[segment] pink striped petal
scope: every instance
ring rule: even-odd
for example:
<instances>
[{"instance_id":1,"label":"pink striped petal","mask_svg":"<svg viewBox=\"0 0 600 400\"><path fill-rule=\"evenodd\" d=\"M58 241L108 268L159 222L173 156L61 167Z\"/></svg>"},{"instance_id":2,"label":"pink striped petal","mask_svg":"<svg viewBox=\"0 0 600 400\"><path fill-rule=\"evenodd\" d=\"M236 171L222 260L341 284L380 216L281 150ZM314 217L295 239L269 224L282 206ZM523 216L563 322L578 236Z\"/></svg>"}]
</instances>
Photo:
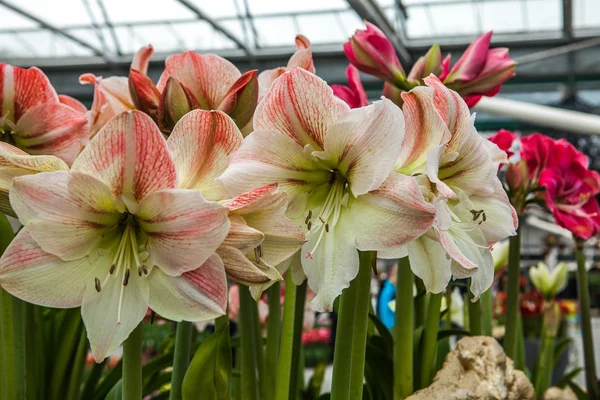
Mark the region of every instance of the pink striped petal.
<instances>
[{"instance_id":1,"label":"pink striped petal","mask_svg":"<svg viewBox=\"0 0 600 400\"><path fill-rule=\"evenodd\" d=\"M233 247L223 245L218 248L217 253L223 261L228 278L236 282L248 285L263 285L272 282L282 280L281 276L277 270L271 266L262 262L256 262L253 253L246 255L240 250ZM248 256L253 257L251 261Z\"/></svg>"},{"instance_id":2,"label":"pink striped petal","mask_svg":"<svg viewBox=\"0 0 600 400\"><path fill-rule=\"evenodd\" d=\"M296 68L284 74L274 82L270 90L256 109L254 120L255 130L263 130L276 131L288 136L302 146L309 144L316 150L322 150L325 134L333 122L349 110L349 106L334 95L332 89L320 78L301 68Z\"/></svg>"},{"instance_id":3,"label":"pink striped petal","mask_svg":"<svg viewBox=\"0 0 600 400\"><path fill-rule=\"evenodd\" d=\"M38 173L39 172L51 172L61 170L68 170L68 166L59 158L52 156L32 156L19 149L4 142L0 142L0 212L16 217L16 216L10 204L8 196L11 183L13 178L18 176Z\"/></svg>"},{"instance_id":4,"label":"pink striped petal","mask_svg":"<svg viewBox=\"0 0 600 400\"><path fill-rule=\"evenodd\" d=\"M124 195L138 202L142 200L145 196L157 190L172 188L176 187L177 178L175 167L167 148L166 142L156 125L149 116L140 111L134 110L119 115L111 120L103 129L89 144L77 158L73 164L72 170L94 176L108 186L116 197Z\"/></svg>"},{"instance_id":5,"label":"pink striped petal","mask_svg":"<svg viewBox=\"0 0 600 400\"><path fill-rule=\"evenodd\" d=\"M426 234L407 244L407 248L411 269L423 282L427 291L434 293L440 293L445 290L452 276L451 264L452 260L448 258L447 253L440 243L430 238Z\"/></svg>"},{"instance_id":6,"label":"pink striped petal","mask_svg":"<svg viewBox=\"0 0 600 400\"><path fill-rule=\"evenodd\" d=\"M29 175L15 178L10 192L10 201L19 219L28 229L31 235L44 250L65 260L73 260L86 256L99 245L108 230L118 225L121 214L116 208L114 196L106 186L91 176L65 171Z\"/></svg>"},{"instance_id":7,"label":"pink striped petal","mask_svg":"<svg viewBox=\"0 0 600 400\"><path fill-rule=\"evenodd\" d=\"M258 76L259 89L259 93L258 102L262 100L271 87L274 81L286 72L287 72L287 67L277 67L279 68L263 70Z\"/></svg>"},{"instance_id":8,"label":"pink striped petal","mask_svg":"<svg viewBox=\"0 0 600 400\"><path fill-rule=\"evenodd\" d=\"M219 182L214 181L227 169L230 154L242 144L243 137L233 120L221 111L213 111L195 110L188 113L178 122L167 141L167 145L174 161L178 179L178 187L188 189L200 190L203 196L209 200L220 200L226 197L227 193Z\"/></svg>"},{"instance_id":9,"label":"pink striped petal","mask_svg":"<svg viewBox=\"0 0 600 400\"><path fill-rule=\"evenodd\" d=\"M227 215L227 209L217 203L205 201L199 191L194 190L172 189L159 191L149 194L140 205L140 211L135 215L139 225L148 237L147 248L155 264L165 273L172 276L176 276L199 267L212 255L225 238L228 232L230 225Z\"/></svg>"},{"instance_id":10,"label":"pink striped petal","mask_svg":"<svg viewBox=\"0 0 600 400\"><path fill-rule=\"evenodd\" d=\"M160 269L154 269L149 277L150 294L149 305L157 314L174 321L200 321L212 319L225 314L227 306L227 282L223 262L218 255L213 254L206 262L196 269L175 277L164 274Z\"/></svg>"},{"instance_id":11,"label":"pink striped petal","mask_svg":"<svg viewBox=\"0 0 600 400\"><path fill-rule=\"evenodd\" d=\"M81 306L86 286L91 282L93 287L93 268L87 257L72 261L65 261L44 251L31 236L28 228L23 228L9 246L0 260L0 284L4 290L19 298L31 303L49 307L68 308Z\"/></svg>"},{"instance_id":12,"label":"pink striped petal","mask_svg":"<svg viewBox=\"0 0 600 400\"><path fill-rule=\"evenodd\" d=\"M135 109L129 92L128 79L125 77L111 77L105 78L97 77L89 73L80 76L79 80L81 84L90 84L94 85L94 98L90 114L90 138L94 137L101 128L108 123L108 121L118 114L124 111Z\"/></svg>"},{"instance_id":13,"label":"pink striped petal","mask_svg":"<svg viewBox=\"0 0 600 400\"><path fill-rule=\"evenodd\" d=\"M224 246L228 246L236 248L242 251L244 254L252 251L262 243L265 237L262 232L251 227L247 224L244 218L238 215L233 215L229 214L230 224L230 229L223 243Z\"/></svg>"},{"instance_id":14,"label":"pink striped petal","mask_svg":"<svg viewBox=\"0 0 600 400\"><path fill-rule=\"evenodd\" d=\"M84 114L88 111L85 105L76 99L70 96L66 95L58 95L58 98L60 103L68 106L75 110L80 112Z\"/></svg>"},{"instance_id":15,"label":"pink striped petal","mask_svg":"<svg viewBox=\"0 0 600 400\"><path fill-rule=\"evenodd\" d=\"M172 77L176 79L188 89L196 98L201 105L203 109L212 110L217 108L230 88L241 75L238 69L232 63L221 57L212 54L204 55L200 55L191 51L187 51L183 53L169 56L166 61L165 69L159 80L157 87L162 92L166 85L168 78Z\"/></svg>"},{"instance_id":16,"label":"pink striped petal","mask_svg":"<svg viewBox=\"0 0 600 400\"><path fill-rule=\"evenodd\" d=\"M401 94L404 102L403 111L405 118L405 136L401 148L400 154L396 166L396 170L402 173L409 175L420 172L424 172L428 152L435 146L446 144L451 137L450 132L444 120L442 119L434 106L434 90L426 87L417 87L409 92Z\"/></svg>"},{"instance_id":17,"label":"pink striped petal","mask_svg":"<svg viewBox=\"0 0 600 400\"><path fill-rule=\"evenodd\" d=\"M417 182L413 177L392 173L378 189L355 199L349 206L349 219L355 236L356 247L361 250L388 250L397 248L418 237L431 228L435 217L435 209L433 205L425 201Z\"/></svg>"},{"instance_id":18,"label":"pink striped petal","mask_svg":"<svg viewBox=\"0 0 600 400\"><path fill-rule=\"evenodd\" d=\"M295 41L298 49L290 58L287 65L287 69L290 70L296 67L302 68L314 74L315 70L314 64L312 56L311 44L308 38L302 35L297 35Z\"/></svg>"},{"instance_id":19,"label":"pink striped petal","mask_svg":"<svg viewBox=\"0 0 600 400\"><path fill-rule=\"evenodd\" d=\"M13 140L17 146L33 155L53 155L62 159L70 166L88 141L88 120L86 114L60 103L46 102L29 109L16 124Z\"/></svg>"},{"instance_id":20,"label":"pink striped petal","mask_svg":"<svg viewBox=\"0 0 600 400\"><path fill-rule=\"evenodd\" d=\"M474 79L478 76L485 65L493 32L489 31L479 36L476 40L471 43L460 58L452 68L447 77L447 81L469 81Z\"/></svg>"},{"instance_id":21,"label":"pink striped petal","mask_svg":"<svg viewBox=\"0 0 600 400\"><path fill-rule=\"evenodd\" d=\"M5 64L0 63L0 127L5 124L1 123L5 118L12 122L16 123L26 111L35 106L45 102L58 102L58 97L54 89L45 75L42 71L35 67L24 69Z\"/></svg>"},{"instance_id":22,"label":"pink striped petal","mask_svg":"<svg viewBox=\"0 0 600 400\"><path fill-rule=\"evenodd\" d=\"M134 58L131 65L131 69L135 69L143 74L147 74L148 67L150 59L154 52L153 45L148 45L139 49Z\"/></svg>"},{"instance_id":23,"label":"pink striped petal","mask_svg":"<svg viewBox=\"0 0 600 400\"><path fill-rule=\"evenodd\" d=\"M329 162L337 168L347 180L354 196L358 196L378 188L387 177L394 165L398 157L404 135L403 115L401 109L395 105L389 100L384 98L370 106L354 109L349 112L330 126L324 139L324 151L314 153L315 156Z\"/></svg>"}]
</instances>

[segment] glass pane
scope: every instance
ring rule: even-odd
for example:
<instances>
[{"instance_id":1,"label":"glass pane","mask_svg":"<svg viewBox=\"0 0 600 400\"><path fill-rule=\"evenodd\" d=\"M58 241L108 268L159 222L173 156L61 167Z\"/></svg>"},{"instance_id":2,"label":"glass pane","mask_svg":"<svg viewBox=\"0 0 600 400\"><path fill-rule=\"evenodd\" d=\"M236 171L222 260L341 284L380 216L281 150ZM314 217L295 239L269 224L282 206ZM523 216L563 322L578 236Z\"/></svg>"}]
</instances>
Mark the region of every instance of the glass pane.
<instances>
[{"instance_id":1,"label":"glass pane","mask_svg":"<svg viewBox=\"0 0 600 400\"><path fill-rule=\"evenodd\" d=\"M347 2L343 0L311 0L293 1L289 0L285 1L259 0L252 0L248 1L251 14L256 15L265 15L277 13L293 13L304 12L308 10L314 11L317 10L339 10L348 9L349 7Z\"/></svg>"},{"instance_id":2,"label":"glass pane","mask_svg":"<svg viewBox=\"0 0 600 400\"><path fill-rule=\"evenodd\" d=\"M234 16L238 16L237 8L238 6L242 15L245 15L245 10L244 5L242 0L220 0L216 1L196 0L188 0L193 4L208 15L214 18L229 17Z\"/></svg>"},{"instance_id":3,"label":"glass pane","mask_svg":"<svg viewBox=\"0 0 600 400\"><path fill-rule=\"evenodd\" d=\"M557 31L562 29L562 0L529 0L526 2L527 26L528 30L535 31Z\"/></svg>"},{"instance_id":4,"label":"glass pane","mask_svg":"<svg viewBox=\"0 0 600 400\"><path fill-rule=\"evenodd\" d=\"M431 16L434 22L434 36L473 34L477 32L475 16L472 5L468 3L461 3L463 4L447 5L432 5L430 8L431 12Z\"/></svg>"},{"instance_id":5,"label":"glass pane","mask_svg":"<svg viewBox=\"0 0 600 400\"><path fill-rule=\"evenodd\" d=\"M34 28L38 26L38 24L23 16L1 5L0 6L0 15L2 23L1 29L30 28ZM2 37L8 37L7 35Z\"/></svg>"},{"instance_id":6,"label":"glass pane","mask_svg":"<svg viewBox=\"0 0 600 400\"><path fill-rule=\"evenodd\" d=\"M295 21L290 17L264 17L262 18L255 18L255 23L259 37L259 43L263 46L281 46L285 45L294 46L294 40L298 30Z\"/></svg>"},{"instance_id":7,"label":"glass pane","mask_svg":"<svg viewBox=\"0 0 600 400\"><path fill-rule=\"evenodd\" d=\"M496 2L485 2L480 5L480 13L482 22L482 26L486 31L491 30L498 33L501 32L521 32L526 30L524 16L522 10L524 6L521 1L500 1Z\"/></svg>"},{"instance_id":8,"label":"glass pane","mask_svg":"<svg viewBox=\"0 0 600 400\"><path fill-rule=\"evenodd\" d=\"M600 28L600 1L594 0L573 0L574 16L574 27L579 28Z\"/></svg>"},{"instance_id":9,"label":"glass pane","mask_svg":"<svg viewBox=\"0 0 600 400\"><path fill-rule=\"evenodd\" d=\"M297 18L299 26L299 33L300 33L308 37L313 44L324 43L341 43L347 39L347 35L343 27L340 23L340 19L334 14L324 14L322 15L312 15L300 16Z\"/></svg>"},{"instance_id":10,"label":"glass pane","mask_svg":"<svg viewBox=\"0 0 600 400\"><path fill-rule=\"evenodd\" d=\"M434 32L430 22L431 14L428 15L429 10L426 10L426 6L413 6L407 8L407 36L410 38L416 38L429 37L434 35Z\"/></svg>"},{"instance_id":11,"label":"glass pane","mask_svg":"<svg viewBox=\"0 0 600 400\"><path fill-rule=\"evenodd\" d=\"M61 0L59 4L54 1L26 0L19 0L16 4L20 8L29 13L54 26L59 27L79 25L89 25L91 22L84 5L81 0Z\"/></svg>"},{"instance_id":12,"label":"glass pane","mask_svg":"<svg viewBox=\"0 0 600 400\"><path fill-rule=\"evenodd\" d=\"M164 2L158 1L136 0L103 0L105 6L110 18L113 23L128 22L167 21L176 20L189 20L197 17L196 15L180 3L176 1L170 1L167 7Z\"/></svg>"}]
</instances>

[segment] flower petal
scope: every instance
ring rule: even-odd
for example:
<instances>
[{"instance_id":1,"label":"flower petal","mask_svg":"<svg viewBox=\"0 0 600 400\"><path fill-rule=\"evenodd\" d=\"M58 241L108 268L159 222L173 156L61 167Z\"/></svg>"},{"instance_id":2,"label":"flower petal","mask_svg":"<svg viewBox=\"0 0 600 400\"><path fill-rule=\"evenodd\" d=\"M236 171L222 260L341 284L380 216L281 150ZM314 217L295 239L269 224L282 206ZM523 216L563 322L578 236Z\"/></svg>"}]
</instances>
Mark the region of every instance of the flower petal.
<instances>
[{"instance_id":1,"label":"flower petal","mask_svg":"<svg viewBox=\"0 0 600 400\"><path fill-rule=\"evenodd\" d=\"M10 201L21 222L27 227L31 235L44 250L65 260L74 260L86 256L99 245L108 230L118 225L121 215L116 206L115 198L107 187L99 181L88 175L64 171L23 176L14 179L10 193Z\"/></svg>"},{"instance_id":2,"label":"flower petal","mask_svg":"<svg viewBox=\"0 0 600 400\"><path fill-rule=\"evenodd\" d=\"M308 241L302 249L302 266L307 277L310 288L317 294L311 303L316 311L324 312L333 310L333 302L358 274L359 266L359 259L358 252L355 246L350 227L343 223L345 216L341 216L339 223L323 236L316 250L312 252L320 234L307 234ZM312 257L303 255L310 251Z\"/></svg>"},{"instance_id":3,"label":"flower petal","mask_svg":"<svg viewBox=\"0 0 600 400\"><path fill-rule=\"evenodd\" d=\"M233 120L221 111L213 111L195 110L188 113L178 122L167 141L167 145L174 161L178 179L178 187L186 189L198 189L207 200L220 200L226 197L227 193L219 182L214 181L227 169L229 155L242 145L243 137Z\"/></svg>"},{"instance_id":4,"label":"flower petal","mask_svg":"<svg viewBox=\"0 0 600 400\"><path fill-rule=\"evenodd\" d=\"M17 123L13 137L15 144L32 155L54 155L64 160L68 164L72 163L88 141L88 120L86 115L64 104L46 102L28 110Z\"/></svg>"},{"instance_id":5,"label":"flower petal","mask_svg":"<svg viewBox=\"0 0 600 400\"><path fill-rule=\"evenodd\" d=\"M489 196L471 196L470 200L475 210L484 210L486 217L486 221L481 223L480 228L484 234L488 243L494 243L516 234L516 230L519 224L517 212L511 204L504 190L500 181L498 180L495 186L494 193Z\"/></svg>"},{"instance_id":6,"label":"flower petal","mask_svg":"<svg viewBox=\"0 0 600 400\"><path fill-rule=\"evenodd\" d=\"M165 141L157 126L148 115L140 111L135 110L119 114L109 122L104 128L89 144L76 159L72 167L73 171L85 173L95 177L107 185L117 197L122 195L131 196L138 202L153 191L175 187L177 180L176 171Z\"/></svg>"},{"instance_id":7,"label":"flower petal","mask_svg":"<svg viewBox=\"0 0 600 400\"><path fill-rule=\"evenodd\" d=\"M223 242L223 245L233 247L238 249L245 253L252 251L262 243L264 239L263 233L253 228L248 226L244 218L239 215L229 215L230 228L226 238Z\"/></svg>"},{"instance_id":8,"label":"flower petal","mask_svg":"<svg viewBox=\"0 0 600 400\"><path fill-rule=\"evenodd\" d=\"M319 170L315 164L313 157L305 152L302 146L289 137L273 131L255 131L244 139L242 146L231 156L229 167L219 179L232 194L241 194L268 184L278 183L280 188L287 193L291 209L302 208L313 186L329 182L330 174L323 170Z\"/></svg>"},{"instance_id":9,"label":"flower petal","mask_svg":"<svg viewBox=\"0 0 600 400\"><path fill-rule=\"evenodd\" d=\"M70 96L66 95L58 95L59 102L62 104L66 105L75 110L80 112L81 113L86 114L88 110L87 109L85 105L78 100Z\"/></svg>"},{"instance_id":10,"label":"flower petal","mask_svg":"<svg viewBox=\"0 0 600 400\"><path fill-rule=\"evenodd\" d=\"M153 269L148 279L150 290L149 306L158 314L173 321L200 321L212 319L225 314L227 306L227 282L223 263L217 254L213 254L205 263L195 270L189 271L177 277L173 277L165 274L158 268Z\"/></svg>"},{"instance_id":11,"label":"flower petal","mask_svg":"<svg viewBox=\"0 0 600 400\"><path fill-rule=\"evenodd\" d=\"M400 153L396 166L396 171L410 175L419 172L424 172L424 168L428 152L433 148L447 143L451 136L448 127L434 106L434 93L433 89L421 86L414 89L407 93L402 93L402 100L405 102L402 108L405 119L405 134Z\"/></svg>"},{"instance_id":12,"label":"flower petal","mask_svg":"<svg viewBox=\"0 0 600 400\"><path fill-rule=\"evenodd\" d=\"M134 57L132 61L131 68L139 71L144 74L147 74L148 67L149 61L151 57L154 52L153 45L146 45L148 46L141 47L138 51Z\"/></svg>"},{"instance_id":13,"label":"flower petal","mask_svg":"<svg viewBox=\"0 0 600 400\"><path fill-rule=\"evenodd\" d=\"M48 102L57 102L58 98L57 94L44 73L36 67L32 67L28 69L24 69L5 64L0 63L0 122L6 119L16 123L26 111L41 103ZM0 127L5 124L0 123Z\"/></svg>"},{"instance_id":14,"label":"flower petal","mask_svg":"<svg viewBox=\"0 0 600 400\"><path fill-rule=\"evenodd\" d=\"M231 247L222 245L217 249L217 253L223 261L229 279L247 285L259 285L282 280L281 276L275 268L264 263L255 262L247 257L238 249Z\"/></svg>"},{"instance_id":15,"label":"flower petal","mask_svg":"<svg viewBox=\"0 0 600 400\"><path fill-rule=\"evenodd\" d=\"M315 149L319 150L323 149L323 141L328 128L336 119L349 110L349 106L333 94L333 90L320 78L301 68L296 68L284 74L273 83L271 88L257 108L254 117L254 130L261 130L276 131L288 136L302 146L309 144Z\"/></svg>"},{"instance_id":16,"label":"flower petal","mask_svg":"<svg viewBox=\"0 0 600 400\"><path fill-rule=\"evenodd\" d=\"M157 87L162 93L169 77L173 77L183 84L186 88L190 90L204 109L209 110L214 110L219 105L230 88L241 75L238 69L229 61L221 57L212 54L202 55L197 54L191 51L187 51L183 53L169 56L166 60L165 65L165 69L158 82Z\"/></svg>"},{"instance_id":17,"label":"flower petal","mask_svg":"<svg viewBox=\"0 0 600 400\"><path fill-rule=\"evenodd\" d=\"M129 278L127 286L123 286L123 280L118 276L109 278L99 293L93 284L87 285L84 296L82 307L82 315L90 343L91 351L96 362L100 362L114 353L143 319L147 312L149 301L149 284L145 276L141 277L134 273Z\"/></svg>"},{"instance_id":18,"label":"flower petal","mask_svg":"<svg viewBox=\"0 0 600 400\"><path fill-rule=\"evenodd\" d=\"M479 267L475 273L470 276L471 280L470 289L474 296L472 301L476 301L481 295L491 287L494 277L493 259L489 250L481 250L480 255L481 259L478 263ZM455 269L456 263L453 263L453 275L457 276Z\"/></svg>"},{"instance_id":19,"label":"flower petal","mask_svg":"<svg viewBox=\"0 0 600 400\"><path fill-rule=\"evenodd\" d=\"M145 198L140 205L140 210L136 215L136 219L142 229L148 237L147 248L155 264L165 273L172 276L180 275L184 272L194 270L204 263L215 251L225 238L230 226L226 208L217 203L205 201L199 191L193 190L172 189L153 192Z\"/></svg>"},{"instance_id":20,"label":"flower petal","mask_svg":"<svg viewBox=\"0 0 600 400\"><path fill-rule=\"evenodd\" d=\"M451 266L451 261L441 244L425 235L417 239L408 243L407 248L411 269L423 282L428 292L439 293L443 291L447 286L452 275Z\"/></svg>"},{"instance_id":21,"label":"flower petal","mask_svg":"<svg viewBox=\"0 0 600 400\"><path fill-rule=\"evenodd\" d=\"M435 217L435 207L424 200L417 182L414 178L395 173L392 173L379 189L358 197L355 201L350 203L348 216L352 229L356 236L356 247L361 250L387 250L398 247L420 236L431 228Z\"/></svg>"},{"instance_id":22,"label":"flower petal","mask_svg":"<svg viewBox=\"0 0 600 400\"><path fill-rule=\"evenodd\" d=\"M386 178L397 160L404 135L404 119L401 109L395 105L389 100L385 98L369 106L351 110L331 125L324 139L324 151L313 153L318 157L331 162L346 178L355 197L378 188Z\"/></svg>"},{"instance_id":23,"label":"flower petal","mask_svg":"<svg viewBox=\"0 0 600 400\"><path fill-rule=\"evenodd\" d=\"M52 156L32 156L19 149L4 142L0 142L0 212L16 217L16 215L11 206L8 198L10 185L14 177L41 172L51 172L59 170L68 170L68 166L59 158Z\"/></svg>"},{"instance_id":24,"label":"flower petal","mask_svg":"<svg viewBox=\"0 0 600 400\"><path fill-rule=\"evenodd\" d=\"M9 246L0 260L0 284L4 290L19 298L31 303L49 307L66 308L79 307L82 303L85 289L88 284L93 283L93 268L87 257L78 260L65 262L58 257L44 251L31 236L28 228L23 228Z\"/></svg>"}]
</instances>

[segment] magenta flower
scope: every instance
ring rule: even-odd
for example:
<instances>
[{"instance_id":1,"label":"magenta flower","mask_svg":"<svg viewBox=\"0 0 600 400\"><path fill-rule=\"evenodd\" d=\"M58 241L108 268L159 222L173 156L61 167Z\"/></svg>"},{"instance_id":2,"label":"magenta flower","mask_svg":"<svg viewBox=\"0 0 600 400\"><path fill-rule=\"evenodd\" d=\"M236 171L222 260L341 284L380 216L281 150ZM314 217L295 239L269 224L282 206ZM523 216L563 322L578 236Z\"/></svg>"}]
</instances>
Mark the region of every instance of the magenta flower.
<instances>
[{"instance_id":1,"label":"magenta flower","mask_svg":"<svg viewBox=\"0 0 600 400\"><path fill-rule=\"evenodd\" d=\"M358 69L354 65L349 65L346 70L346 74L348 82L348 86L340 85L331 85L335 96L341 99L345 102L352 108L358 108L369 105L368 99L360 78Z\"/></svg>"}]
</instances>

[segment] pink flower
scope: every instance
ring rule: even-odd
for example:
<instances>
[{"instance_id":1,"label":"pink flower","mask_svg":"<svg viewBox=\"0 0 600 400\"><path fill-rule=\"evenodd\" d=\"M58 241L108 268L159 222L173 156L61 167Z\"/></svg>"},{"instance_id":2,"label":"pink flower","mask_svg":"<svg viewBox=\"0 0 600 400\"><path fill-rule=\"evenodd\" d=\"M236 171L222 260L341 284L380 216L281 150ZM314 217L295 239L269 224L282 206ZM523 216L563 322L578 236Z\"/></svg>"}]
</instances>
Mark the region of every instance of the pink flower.
<instances>
[{"instance_id":1,"label":"pink flower","mask_svg":"<svg viewBox=\"0 0 600 400\"><path fill-rule=\"evenodd\" d=\"M554 147L554 140L540 133L535 133L531 135L521 138L521 145L520 154L522 159L526 162L530 179L535 182L539 177L540 174L546 167L550 153Z\"/></svg>"},{"instance_id":2,"label":"pink flower","mask_svg":"<svg viewBox=\"0 0 600 400\"><path fill-rule=\"evenodd\" d=\"M494 135L488 138L491 142L495 144L503 151L507 153L507 159L511 157L515 153L510 150L514 142L518 135L507 130L501 129Z\"/></svg>"},{"instance_id":3,"label":"pink flower","mask_svg":"<svg viewBox=\"0 0 600 400\"><path fill-rule=\"evenodd\" d=\"M393 45L380 29L366 21L366 30L357 30L350 40L344 44L344 52L349 61L361 71L378 77L381 79L391 82L405 81L406 77L405 73L398 59Z\"/></svg>"},{"instance_id":4,"label":"pink flower","mask_svg":"<svg viewBox=\"0 0 600 400\"><path fill-rule=\"evenodd\" d=\"M408 81L414 81L419 84L427 77L431 74L438 76L442 80L441 75L445 73L447 76L447 68L444 73L444 61L447 61L445 67L448 68L449 58L448 56L443 62L442 57L441 50L438 44L434 44L428 51L425 56L420 57L415 63L411 69L408 76Z\"/></svg>"},{"instance_id":5,"label":"pink flower","mask_svg":"<svg viewBox=\"0 0 600 400\"><path fill-rule=\"evenodd\" d=\"M346 74L348 82L348 86L340 85L331 85L335 96L343 100L352 108L360 108L369 104L366 93L361 82L358 69L354 65L349 65L346 70Z\"/></svg>"},{"instance_id":6,"label":"pink flower","mask_svg":"<svg viewBox=\"0 0 600 400\"><path fill-rule=\"evenodd\" d=\"M478 37L473 43L471 43L465 52L449 72L447 76L443 77L444 84L459 93L470 107L474 106L482 96L492 97L499 92L502 84L514 75L516 64L514 60L510 59L507 48L489 49L492 34L492 30ZM446 59L443 63L447 65Z\"/></svg>"}]
</instances>

